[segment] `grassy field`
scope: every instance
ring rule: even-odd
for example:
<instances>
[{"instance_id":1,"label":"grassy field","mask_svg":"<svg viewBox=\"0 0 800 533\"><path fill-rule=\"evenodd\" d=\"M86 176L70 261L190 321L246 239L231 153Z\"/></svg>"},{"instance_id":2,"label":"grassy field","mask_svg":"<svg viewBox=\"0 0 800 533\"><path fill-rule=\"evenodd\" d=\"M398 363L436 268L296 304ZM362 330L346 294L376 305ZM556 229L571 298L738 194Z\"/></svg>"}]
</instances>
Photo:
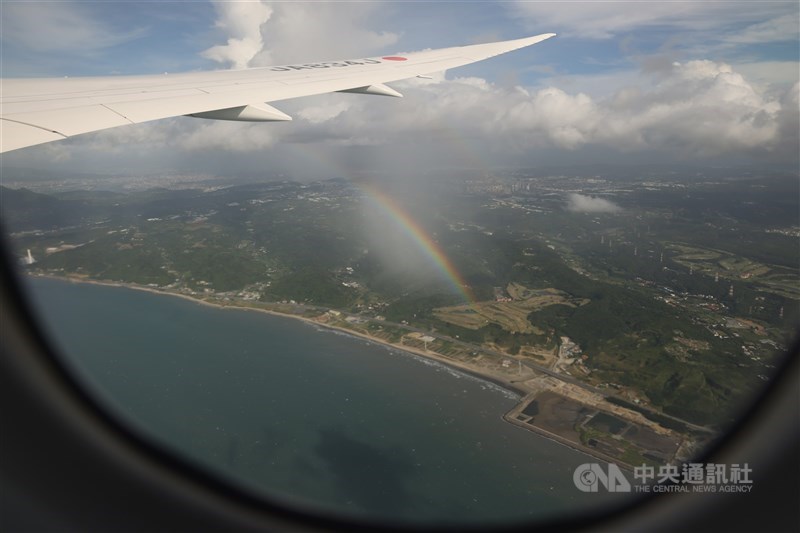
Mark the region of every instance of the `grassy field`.
<instances>
[{"instance_id":1,"label":"grassy field","mask_svg":"<svg viewBox=\"0 0 800 533\"><path fill-rule=\"evenodd\" d=\"M565 305L571 307L576 307L587 304L589 299L576 299L561 291L551 288L537 290L529 289L518 283L511 282L506 289L512 301L508 302L490 301L471 304L438 308L434 310L434 316L438 319L448 323L469 329L476 330L493 323L511 333L532 333L542 335L543 331L535 326L528 320L528 316L531 312L540 310L553 305Z\"/></svg>"}]
</instances>

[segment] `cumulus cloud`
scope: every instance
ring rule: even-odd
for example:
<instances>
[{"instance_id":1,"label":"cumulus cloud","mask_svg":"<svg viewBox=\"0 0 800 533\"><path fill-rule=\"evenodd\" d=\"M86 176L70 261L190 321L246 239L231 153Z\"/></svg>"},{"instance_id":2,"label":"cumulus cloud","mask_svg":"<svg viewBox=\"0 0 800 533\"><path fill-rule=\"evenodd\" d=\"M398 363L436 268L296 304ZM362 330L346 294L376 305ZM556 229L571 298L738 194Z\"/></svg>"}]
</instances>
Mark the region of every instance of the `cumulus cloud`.
<instances>
[{"instance_id":1,"label":"cumulus cloud","mask_svg":"<svg viewBox=\"0 0 800 533\"><path fill-rule=\"evenodd\" d=\"M231 2L219 0L214 2L217 13L216 27L224 31L227 36L227 44L217 45L202 52L203 57L237 68L255 67L325 59L336 59L373 53L397 42L399 36L390 32L376 32L364 29L365 23L377 6L366 3L351 3L344 10L338 3L246 2Z\"/></svg>"},{"instance_id":2,"label":"cumulus cloud","mask_svg":"<svg viewBox=\"0 0 800 533\"><path fill-rule=\"evenodd\" d=\"M576 193L570 193L567 198L567 209L572 212L589 213L616 213L622 210L620 207L612 202L602 198L583 195Z\"/></svg>"},{"instance_id":3,"label":"cumulus cloud","mask_svg":"<svg viewBox=\"0 0 800 533\"><path fill-rule=\"evenodd\" d=\"M399 37L395 32L369 30L370 20L378 9L378 5L366 2L349 2L346 9L342 9L342 4L334 2L266 2L274 12L262 29L265 46L253 60L251 66L263 66L364 56L376 54L397 43Z\"/></svg>"},{"instance_id":4,"label":"cumulus cloud","mask_svg":"<svg viewBox=\"0 0 800 533\"><path fill-rule=\"evenodd\" d=\"M218 0L213 3L219 17L215 25L228 34L227 44L221 45L216 45L202 52L202 56L217 62L225 64L237 69L248 68L250 61L263 49L261 26L269 20L272 14L272 8L262 2L230 2L222 0Z\"/></svg>"},{"instance_id":5,"label":"cumulus cloud","mask_svg":"<svg viewBox=\"0 0 800 533\"><path fill-rule=\"evenodd\" d=\"M693 61L668 64L644 74L642 85L627 87L599 100L583 93L571 93L555 87L538 88L502 87L479 78L415 79L394 85L406 95L403 99L347 94L332 94L280 102L278 107L295 118L294 122L253 124L182 119L114 129L91 136L91 146L104 151L146 143L154 149L197 152L217 149L232 153L258 153L271 148L273 158L290 157L289 146L312 146L311 152L319 154L325 145L340 149L366 147L373 150L383 147L398 154L427 152L460 165L496 165L508 160L536 162L535 155L558 149L575 153L574 161L581 161L583 148L622 154L654 154L684 161L724 156L767 156L776 161L793 161L797 159L798 84L788 92L766 96L729 65L710 61ZM375 160L375 167L387 166L386 162Z\"/></svg>"},{"instance_id":6,"label":"cumulus cloud","mask_svg":"<svg viewBox=\"0 0 800 533\"><path fill-rule=\"evenodd\" d=\"M387 144L401 139L422 138L432 132L448 132L463 140L478 139L516 151L553 147L574 151L585 146L607 147L620 152L657 151L687 158L734 154L750 151L774 151L781 146L782 124L798 113L789 100L764 96L728 65L709 61L693 61L683 64L671 64L662 72L651 72L642 87L628 87L605 99L597 100L584 93L572 94L553 86L537 90L500 87L474 77L420 82L416 80L398 85L407 97L399 101L351 95L335 95L328 101L330 113L323 113L324 106L318 105L301 112L298 121L286 133L296 139L335 138L356 144L362 139L384 139ZM337 102L348 102L343 108Z\"/></svg>"},{"instance_id":7,"label":"cumulus cloud","mask_svg":"<svg viewBox=\"0 0 800 533\"><path fill-rule=\"evenodd\" d=\"M507 164L510 159L521 164L539 164L541 155L555 151L573 152L572 161L582 161L586 149L613 154L646 154L685 162L724 157L767 157L774 161L796 162L800 115L797 83L787 92L766 95L752 86L745 77L726 64L709 61L692 61L668 64L642 74L642 84L621 89L606 98L596 98L580 92L572 93L555 87L531 88L498 86L477 77L416 79L394 84L406 97L401 99L349 94L332 94L279 102L278 107L296 119L285 123L242 123L183 118L114 129L69 141L71 146L81 145L98 152L131 152L144 145L154 154L163 149L174 155L218 150L238 155L269 156L276 164L300 156L293 164L311 164L299 154L321 154L365 148L375 169L391 167L395 163L404 165L449 164L485 167Z\"/></svg>"}]
</instances>

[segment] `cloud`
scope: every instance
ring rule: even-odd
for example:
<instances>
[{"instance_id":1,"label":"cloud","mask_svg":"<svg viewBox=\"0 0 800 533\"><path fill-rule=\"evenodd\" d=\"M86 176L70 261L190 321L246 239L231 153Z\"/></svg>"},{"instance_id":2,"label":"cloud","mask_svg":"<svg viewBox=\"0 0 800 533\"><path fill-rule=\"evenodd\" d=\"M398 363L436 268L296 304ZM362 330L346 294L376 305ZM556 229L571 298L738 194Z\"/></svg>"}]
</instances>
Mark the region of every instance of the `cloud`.
<instances>
[{"instance_id":1,"label":"cloud","mask_svg":"<svg viewBox=\"0 0 800 533\"><path fill-rule=\"evenodd\" d=\"M731 42L750 44L774 42L787 41L797 41L800 30L798 23L798 13L793 13L775 17L768 20L750 25L740 32L733 32L727 36L727 40Z\"/></svg>"},{"instance_id":2,"label":"cloud","mask_svg":"<svg viewBox=\"0 0 800 533\"><path fill-rule=\"evenodd\" d=\"M49 52L90 53L124 43L143 36L146 32L146 28L121 29L100 21L83 5L57 2L42 3L38 2L3 2L2 11L2 19L0 35L3 43L16 45L37 52Z\"/></svg>"},{"instance_id":3,"label":"cloud","mask_svg":"<svg viewBox=\"0 0 800 533\"><path fill-rule=\"evenodd\" d=\"M621 211L620 207L608 200L601 198L588 196L575 193L570 193L568 197L567 209L572 212L589 213L616 213Z\"/></svg>"},{"instance_id":4,"label":"cloud","mask_svg":"<svg viewBox=\"0 0 800 533\"><path fill-rule=\"evenodd\" d=\"M760 93L729 65L706 60L674 63L668 71L661 74L662 80L649 91L620 91L610 103L603 121L603 130L597 132L597 138L607 142L625 143L626 149L653 148L690 156L706 156L735 153L741 150L771 149L778 140L778 126L781 115L794 112L791 108L785 109L778 100L772 99Z\"/></svg>"},{"instance_id":5,"label":"cloud","mask_svg":"<svg viewBox=\"0 0 800 533\"><path fill-rule=\"evenodd\" d=\"M393 32L369 30L371 18L378 10L379 5L365 2L357 2L347 3L347 9L342 9L342 3L271 2L275 14L263 28L265 44L264 50L254 59L253 66L262 66L298 62L357 57L379 53L387 47L397 43L399 36Z\"/></svg>"},{"instance_id":6,"label":"cloud","mask_svg":"<svg viewBox=\"0 0 800 533\"><path fill-rule=\"evenodd\" d=\"M533 88L499 86L475 77L414 79L394 85L406 95L403 99L347 94L332 94L279 102L279 107L296 119L292 122L254 124L194 119L179 119L111 130L70 142L87 144L96 151L131 150L140 145L177 154L222 151L240 156L247 154L270 159L270 164L312 165L302 154L314 154L318 159L337 158L332 152L340 151L342 163L329 171L354 163L345 155L358 152L376 169L400 165L452 164L483 168L515 162L532 165L554 150L572 152L571 161L584 161L586 152L626 155L640 154L685 162L723 157L768 157L776 162L797 160L798 88L768 96L758 90L729 65L706 60L664 64L641 75L641 83L621 89L601 100L580 92L572 93L555 87ZM313 167L324 172L325 165Z\"/></svg>"},{"instance_id":7,"label":"cloud","mask_svg":"<svg viewBox=\"0 0 800 533\"><path fill-rule=\"evenodd\" d=\"M214 3L218 17L215 25L227 34L227 44L213 46L202 53L203 57L237 68L255 67L325 59L338 59L374 53L397 42L399 35L389 32L377 32L365 29L366 22L377 6L366 3L350 3L345 10L339 3L271 2L228 2L221 0Z\"/></svg>"},{"instance_id":8,"label":"cloud","mask_svg":"<svg viewBox=\"0 0 800 533\"><path fill-rule=\"evenodd\" d=\"M177 139L178 148L191 151L221 150L232 152L248 152L264 150L274 145L280 133L281 124L259 123L243 123L227 121L213 121L198 119L198 124L187 124L187 131Z\"/></svg>"},{"instance_id":9,"label":"cloud","mask_svg":"<svg viewBox=\"0 0 800 533\"><path fill-rule=\"evenodd\" d=\"M794 110L792 112L782 113L779 120L779 145L774 152L783 153L787 152L797 154L800 146L800 82L797 82L782 98L781 104L784 109Z\"/></svg>"},{"instance_id":10,"label":"cloud","mask_svg":"<svg viewBox=\"0 0 800 533\"><path fill-rule=\"evenodd\" d=\"M74 137L53 144L74 147L80 150L86 150L108 154L128 154L132 152L142 155L172 144L172 140L185 135L185 126L187 119L173 118L163 120L102 130L98 132Z\"/></svg>"},{"instance_id":11,"label":"cloud","mask_svg":"<svg viewBox=\"0 0 800 533\"><path fill-rule=\"evenodd\" d=\"M592 155L653 157L684 162L762 157L781 162L797 160L797 62L755 62L738 67L720 61L700 60L677 62L665 53L642 63L642 70L629 69L622 72L539 78L536 86L515 86L475 77L413 79L393 84L407 96L403 99L347 94L332 94L279 102L275 105L295 118L294 122L257 124L180 119L103 132L69 141L70 150L119 151L112 147L125 145L125 150L167 154L173 159L190 152L191 158L217 150L234 160L270 158L270 165L311 165L309 153L320 162L313 168L325 172L327 160L335 160L333 174L357 162L363 169L436 163L483 168L496 165L537 164L554 153L576 162L588 161ZM205 50L204 55L224 64L238 66L355 57L397 51L386 49L398 42L399 34L366 28L381 28L375 4L348 4L346 11L334 3L217 3L216 26L224 32L225 43ZM590 12L609 25L597 24L609 31L626 31L651 24L718 24L730 30L735 21L751 41L766 27L759 27L748 4L732 15L719 13L726 21L689 20L701 10L706 16L719 7L681 3L672 15L648 4L641 9L609 11L603 4L589 3ZM576 9L555 6L551 15L577 31L592 18ZM782 18L768 5L764 24ZM794 65L795 77L785 73Z\"/></svg>"},{"instance_id":12,"label":"cloud","mask_svg":"<svg viewBox=\"0 0 800 533\"><path fill-rule=\"evenodd\" d=\"M766 95L726 63L702 60L679 63L664 58L644 64L644 70L626 74L623 89L608 82L602 97L554 86L534 88L499 86L477 77L415 79L397 84L407 95L402 101L361 95L331 95L281 102L280 107L296 119L288 124L201 123L184 125L185 132L174 141L179 149L195 151L215 148L238 153L261 150L283 143L347 146L440 145L443 153L465 159L554 148L576 152L586 147L606 148L618 153L656 152L685 159L760 153L792 155L782 137L788 135L793 111L783 94ZM366 30L377 7L373 4L349 4L346 11L336 4L267 2L247 3L216 3L217 26L226 32L229 44L207 49L203 55L240 67L366 55L397 42L397 34ZM561 24L621 31L652 24L698 25L722 23L704 19L713 14L751 29L749 35L760 32L748 6L726 15L717 4L647 4L636 10L612 8L605 1L580 4L586 11L558 5L543 11L540 4L524 4L517 7L532 13L546 12Z\"/></svg>"},{"instance_id":13,"label":"cloud","mask_svg":"<svg viewBox=\"0 0 800 533\"><path fill-rule=\"evenodd\" d=\"M371 144L380 138L385 144L412 139L422 140L438 133L457 142L475 141L518 152L553 147L574 151L586 146L606 147L621 153L653 151L689 158L774 150L781 144L781 123L798 112L785 100L760 93L729 65L710 61L667 64L664 70L644 74L642 85L623 88L607 98L598 100L584 93L569 93L553 86L537 90L500 87L478 78L462 78L404 82L398 85L407 97L400 101L388 101L375 97L337 95L329 97L330 114L322 115L323 103L299 112L299 120L285 133L294 140L337 139L344 143L356 144L366 139ZM344 101L349 102L344 111L339 105ZM306 120L323 115L325 119Z\"/></svg>"},{"instance_id":14,"label":"cloud","mask_svg":"<svg viewBox=\"0 0 800 533\"><path fill-rule=\"evenodd\" d=\"M213 1L218 17L215 26L226 32L228 36L227 43L223 45L217 45L203 51L201 55L214 61L228 65L236 69L248 68L250 62L263 48L263 41L260 27L269 20L273 12L272 8L262 2L230 2L222 0Z\"/></svg>"},{"instance_id":15,"label":"cloud","mask_svg":"<svg viewBox=\"0 0 800 533\"><path fill-rule=\"evenodd\" d=\"M797 35L797 8L791 3L737 2L733 10L730 2L638 2L634 4L624 1L588 0L580 2L535 2L519 1L511 5L515 13L542 31L556 31L570 37L597 39L606 39L637 30L653 30L664 29L703 32L703 38L738 39L742 42L760 42L785 41L789 35ZM718 36L712 36L709 32L716 32Z\"/></svg>"},{"instance_id":16,"label":"cloud","mask_svg":"<svg viewBox=\"0 0 800 533\"><path fill-rule=\"evenodd\" d=\"M742 74L749 82L765 91L773 90L773 86L781 87L785 88L790 87L800 79L800 64L796 61L757 61L738 63L733 68Z\"/></svg>"},{"instance_id":17,"label":"cloud","mask_svg":"<svg viewBox=\"0 0 800 533\"><path fill-rule=\"evenodd\" d=\"M319 124L335 118L350 108L350 103L345 101L329 102L323 105L309 106L305 107L298 112L298 116L313 124Z\"/></svg>"}]
</instances>

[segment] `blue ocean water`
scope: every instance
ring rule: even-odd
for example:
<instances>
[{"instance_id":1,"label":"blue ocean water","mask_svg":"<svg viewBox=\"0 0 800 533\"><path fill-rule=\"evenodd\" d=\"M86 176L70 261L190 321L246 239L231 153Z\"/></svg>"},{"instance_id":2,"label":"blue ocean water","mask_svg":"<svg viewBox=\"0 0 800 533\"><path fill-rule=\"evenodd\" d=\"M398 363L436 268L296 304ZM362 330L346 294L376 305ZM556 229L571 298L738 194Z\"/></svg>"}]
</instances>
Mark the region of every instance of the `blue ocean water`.
<instances>
[{"instance_id":1,"label":"blue ocean water","mask_svg":"<svg viewBox=\"0 0 800 533\"><path fill-rule=\"evenodd\" d=\"M46 331L77 375L115 412L155 441L232 481L273 499L331 512L397 521L474 523L550 517L598 505L603 495L578 492L571 477L576 466L594 459L505 422L501 418L519 399L511 392L438 363L297 320L242 310L212 308L179 298L129 289L30 277L28 284Z\"/></svg>"}]
</instances>

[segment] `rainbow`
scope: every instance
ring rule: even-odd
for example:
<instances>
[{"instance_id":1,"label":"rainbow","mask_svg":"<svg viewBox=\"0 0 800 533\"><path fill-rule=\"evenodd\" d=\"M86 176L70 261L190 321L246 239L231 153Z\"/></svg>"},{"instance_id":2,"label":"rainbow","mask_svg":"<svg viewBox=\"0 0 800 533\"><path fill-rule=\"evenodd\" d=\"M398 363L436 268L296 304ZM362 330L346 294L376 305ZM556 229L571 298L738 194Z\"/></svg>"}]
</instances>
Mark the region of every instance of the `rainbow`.
<instances>
[{"instance_id":1,"label":"rainbow","mask_svg":"<svg viewBox=\"0 0 800 533\"><path fill-rule=\"evenodd\" d=\"M374 187L363 182L350 179L349 182L359 188L372 203L401 229L443 275L465 302L472 306L477 302L469 286L441 248L413 218L392 198ZM461 131L444 123L441 123L431 130L437 141L448 147L458 156L453 159L464 162L467 168L478 169L488 172L488 166L477 156L478 152L472 149ZM353 176L353 170L350 165L340 159L311 148L300 145L300 149L305 159L318 162L323 169L337 171L341 177Z\"/></svg>"},{"instance_id":2,"label":"rainbow","mask_svg":"<svg viewBox=\"0 0 800 533\"><path fill-rule=\"evenodd\" d=\"M475 300L469 286L442 249L412 217L391 197L371 186L359 182L358 187L367 197L373 201L374 205L400 228L432 262L464 300L470 305L474 304Z\"/></svg>"}]
</instances>

